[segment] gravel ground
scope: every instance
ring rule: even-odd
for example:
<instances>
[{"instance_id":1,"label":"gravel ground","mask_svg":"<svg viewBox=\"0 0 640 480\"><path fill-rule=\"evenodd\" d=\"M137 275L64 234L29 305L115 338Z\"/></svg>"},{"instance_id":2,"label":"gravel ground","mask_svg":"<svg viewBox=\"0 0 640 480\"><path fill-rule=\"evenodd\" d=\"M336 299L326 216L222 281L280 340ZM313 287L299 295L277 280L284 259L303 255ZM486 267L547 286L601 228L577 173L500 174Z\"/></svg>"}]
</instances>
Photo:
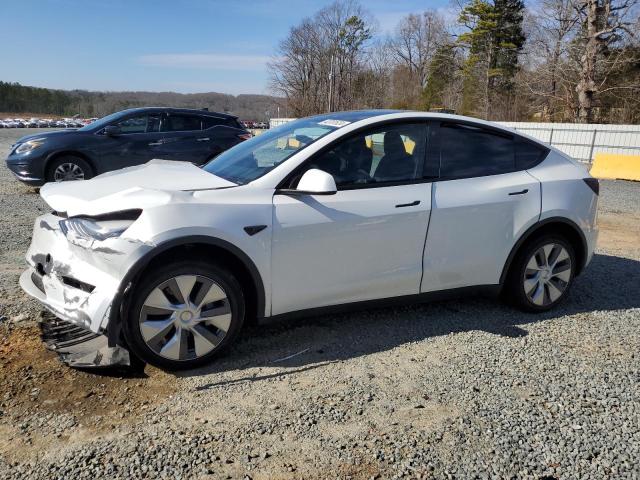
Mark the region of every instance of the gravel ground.
<instances>
[{"instance_id":1,"label":"gravel ground","mask_svg":"<svg viewBox=\"0 0 640 480\"><path fill-rule=\"evenodd\" d=\"M5 317L0 328L0 478L347 478L640 478L640 183L603 181L599 216L601 235L596 256L561 308L544 315L526 315L491 300L474 299L319 317L303 321L273 324L248 331L227 356L209 368L174 376L151 368L138 378L107 377L74 371L63 366L38 341L34 324L41 312L16 286L35 215L47 209L36 194L13 180L4 166L0 166L0 315ZM0 130L0 152L4 153L18 132Z\"/></svg>"}]
</instances>

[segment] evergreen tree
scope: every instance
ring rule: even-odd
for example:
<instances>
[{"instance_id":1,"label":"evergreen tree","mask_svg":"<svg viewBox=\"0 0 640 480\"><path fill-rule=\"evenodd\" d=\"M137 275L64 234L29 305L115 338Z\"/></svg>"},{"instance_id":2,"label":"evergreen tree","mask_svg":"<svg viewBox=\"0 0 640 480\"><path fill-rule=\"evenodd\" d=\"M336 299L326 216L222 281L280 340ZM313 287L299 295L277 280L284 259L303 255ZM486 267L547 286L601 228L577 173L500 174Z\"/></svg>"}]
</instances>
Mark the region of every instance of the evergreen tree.
<instances>
[{"instance_id":1,"label":"evergreen tree","mask_svg":"<svg viewBox=\"0 0 640 480\"><path fill-rule=\"evenodd\" d=\"M446 104L445 94L454 82L457 68L456 63L456 46L452 44L448 43L438 46L434 54L433 59L429 66L428 71L427 84L423 92L424 109L429 110L435 108L452 107Z\"/></svg>"},{"instance_id":2,"label":"evergreen tree","mask_svg":"<svg viewBox=\"0 0 640 480\"><path fill-rule=\"evenodd\" d=\"M463 70L463 94L462 109L464 114L480 116L491 118L491 105L502 97L508 96L513 88L513 79L518 70L518 56L526 39L522 29L524 5L523 0L473 0L460 12L459 23L469 29L459 36L459 43L467 49L467 57Z\"/></svg>"}]
</instances>

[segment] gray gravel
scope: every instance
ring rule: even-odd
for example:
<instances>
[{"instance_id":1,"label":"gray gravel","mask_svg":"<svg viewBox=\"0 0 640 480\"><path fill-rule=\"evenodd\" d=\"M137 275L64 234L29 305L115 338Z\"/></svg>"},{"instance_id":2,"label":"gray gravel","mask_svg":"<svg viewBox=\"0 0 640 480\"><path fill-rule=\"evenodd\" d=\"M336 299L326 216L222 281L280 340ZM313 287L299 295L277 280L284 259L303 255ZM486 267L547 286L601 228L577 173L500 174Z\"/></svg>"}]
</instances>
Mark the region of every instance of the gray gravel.
<instances>
[{"instance_id":1,"label":"gray gravel","mask_svg":"<svg viewBox=\"0 0 640 480\"><path fill-rule=\"evenodd\" d=\"M600 248L584 275L578 278L570 297L556 312L528 316L491 300L474 299L319 317L303 321L276 323L249 331L229 354L211 367L177 376L160 376L172 392L143 404L133 402L137 390L124 380L84 374L73 379L130 390L132 402L81 415L83 401L64 412L56 412L39 400L46 392L32 393L35 400L19 410L17 393L0 398L0 478L473 478L640 478L640 183L603 181L600 219L604 221ZM0 315L24 317L16 329L31 322L39 310L20 293L15 284L34 216L45 207L37 197L11 179L3 165L0 169L1 252ZM147 388L160 377L138 379L139 390ZM0 140L6 143L7 131L0 131ZM624 230L613 230L622 221Z\"/></svg>"}]
</instances>

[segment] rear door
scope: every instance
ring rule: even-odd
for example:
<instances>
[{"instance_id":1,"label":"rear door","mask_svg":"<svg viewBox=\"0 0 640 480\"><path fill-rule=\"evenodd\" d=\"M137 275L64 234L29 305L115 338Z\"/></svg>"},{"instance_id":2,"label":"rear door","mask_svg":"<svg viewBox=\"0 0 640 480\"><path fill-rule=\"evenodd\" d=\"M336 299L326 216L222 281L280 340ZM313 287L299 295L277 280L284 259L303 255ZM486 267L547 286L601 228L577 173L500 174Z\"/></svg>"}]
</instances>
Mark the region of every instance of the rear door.
<instances>
[{"instance_id":1,"label":"rear door","mask_svg":"<svg viewBox=\"0 0 640 480\"><path fill-rule=\"evenodd\" d=\"M443 121L432 124L430 147L428 156L431 163L440 164L440 179L433 184L432 201L433 205L424 257L424 272L421 288L423 292L479 285L498 284L503 267L514 244L524 231L538 220L541 207L541 184L525 170L518 170L516 163L515 140L509 133L463 123Z\"/></svg>"},{"instance_id":2,"label":"rear door","mask_svg":"<svg viewBox=\"0 0 640 480\"><path fill-rule=\"evenodd\" d=\"M210 153L210 138L206 133L202 131L202 117L198 115L179 113L174 113L168 112L162 123L162 139L158 147L159 157L164 159L190 162L199 165L205 163Z\"/></svg>"}]
</instances>

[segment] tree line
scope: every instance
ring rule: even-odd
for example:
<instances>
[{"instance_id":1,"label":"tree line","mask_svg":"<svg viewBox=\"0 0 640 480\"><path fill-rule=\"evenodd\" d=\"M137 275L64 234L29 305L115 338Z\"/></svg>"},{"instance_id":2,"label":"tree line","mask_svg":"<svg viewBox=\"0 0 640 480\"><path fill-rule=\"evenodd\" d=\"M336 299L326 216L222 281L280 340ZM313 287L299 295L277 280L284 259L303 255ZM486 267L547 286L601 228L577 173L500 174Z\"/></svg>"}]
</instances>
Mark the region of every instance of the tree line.
<instances>
[{"instance_id":1,"label":"tree line","mask_svg":"<svg viewBox=\"0 0 640 480\"><path fill-rule=\"evenodd\" d=\"M159 106L200 109L205 107L212 111L227 112L238 116L242 119L260 121L276 116L279 108L284 115L285 107L281 99L266 95L240 95L236 96L213 92L209 93L183 94L171 92L96 92L80 90L68 91L34 87L0 81L0 112L27 112L65 116L80 115L84 117L100 117L123 109L150 106Z\"/></svg>"},{"instance_id":2,"label":"tree line","mask_svg":"<svg viewBox=\"0 0 640 480\"><path fill-rule=\"evenodd\" d=\"M433 9L409 14L400 21L391 35L376 35L376 19L356 0L338 0L292 28L280 44L270 68L273 93L285 98L294 116L304 116L328 111L362 108L393 108L448 111L493 120L640 123L640 57L638 0L537 0L527 5L521 0L465 0L457 5L453 17Z\"/></svg>"}]
</instances>

